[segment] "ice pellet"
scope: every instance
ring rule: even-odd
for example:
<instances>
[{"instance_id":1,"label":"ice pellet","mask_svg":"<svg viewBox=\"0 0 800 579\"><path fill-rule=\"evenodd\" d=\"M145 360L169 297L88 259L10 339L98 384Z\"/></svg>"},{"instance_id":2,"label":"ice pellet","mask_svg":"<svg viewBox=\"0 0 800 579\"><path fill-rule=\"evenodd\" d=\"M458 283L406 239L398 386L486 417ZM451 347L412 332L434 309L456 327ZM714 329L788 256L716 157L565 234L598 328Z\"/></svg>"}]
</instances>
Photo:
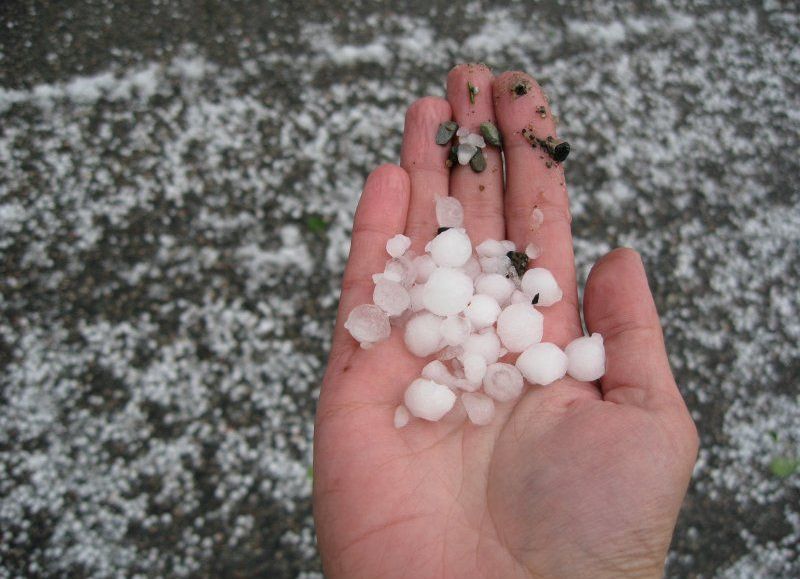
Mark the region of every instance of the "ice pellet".
<instances>
[{"instance_id":1,"label":"ice pellet","mask_svg":"<svg viewBox=\"0 0 800 579\"><path fill-rule=\"evenodd\" d=\"M476 146L469 144L459 144L457 148L457 158L460 165L464 165L468 164L470 160L475 154L479 150Z\"/></svg>"},{"instance_id":2,"label":"ice pellet","mask_svg":"<svg viewBox=\"0 0 800 579\"><path fill-rule=\"evenodd\" d=\"M508 305L498 316L496 331L503 345L511 352L521 352L530 346L541 341L543 333L543 326L544 320L543 315L539 312L528 302Z\"/></svg>"},{"instance_id":3,"label":"ice pellet","mask_svg":"<svg viewBox=\"0 0 800 579\"><path fill-rule=\"evenodd\" d=\"M474 329L478 330L493 325L496 321L501 311L501 309L495 298L484 294L475 294L464 311L465 315Z\"/></svg>"},{"instance_id":4,"label":"ice pellet","mask_svg":"<svg viewBox=\"0 0 800 579\"><path fill-rule=\"evenodd\" d=\"M480 275L475 281L475 293L487 295L493 298L501 307L508 302L515 288L514 283L501 274L494 273Z\"/></svg>"},{"instance_id":5,"label":"ice pellet","mask_svg":"<svg viewBox=\"0 0 800 579\"><path fill-rule=\"evenodd\" d=\"M456 395L446 386L427 379L420 378L413 381L406 390L404 397L405 406L412 415L430 421L438 421L452 408L456 400Z\"/></svg>"},{"instance_id":6,"label":"ice pellet","mask_svg":"<svg viewBox=\"0 0 800 579\"><path fill-rule=\"evenodd\" d=\"M430 243L429 248L431 257L436 264L443 267L462 267L472 255L472 248L470 240L465 231L460 228L451 228L436 236Z\"/></svg>"},{"instance_id":7,"label":"ice pellet","mask_svg":"<svg viewBox=\"0 0 800 579\"><path fill-rule=\"evenodd\" d=\"M439 268L431 274L426 284L423 299L426 308L436 315L445 316L456 314L464 310L472 297L474 289L472 279L460 270L448 268Z\"/></svg>"},{"instance_id":8,"label":"ice pellet","mask_svg":"<svg viewBox=\"0 0 800 579\"><path fill-rule=\"evenodd\" d=\"M461 395L461 400L465 408L468 417L471 422L476 425L487 425L492 421L494 414L494 401L488 396L478 393L465 393Z\"/></svg>"},{"instance_id":9,"label":"ice pellet","mask_svg":"<svg viewBox=\"0 0 800 579\"><path fill-rule=\"evenodd\" d=\"M439 329L442 320L437 316L429 312L424 311L417 314L408 321L405 328L404 339L406 345L409 351L416 356L421 357L426 357L434 353L442 347L442 341Z\"/></svg>"},{"instance_id":10,"label":"ice pellet","mask_svg":"<svg viewBox=\"0 0 800 579\"><path fill-rule=\"evenodd\" d=\"M437 196L435 209L437 222L439 227L447 227L454 228L463 227L464 212L461 204L456 198L448 196Z\"/></svg>"},{"instance_id":11,"label":"ice pellet","mask_svg":"<svg viewBox=\"0 0 800 579\"><path fill-rule=\"evenodd\" d=\"M409 248L411 244L411 240L406 236L401 234L397 234L387 241L386 248L388 254L393 258L397 258L403 255Z\"/></svg>"},{"instance_id":12,"label":"ice pellet","mask_svg":"<svg viewBox=\"0 0 800 579\"><path fill-rule=\"evenodd\" d=\"M470 334L471 329L471 325L467 318L457 315L446 317L442 322L440 328L441 335L445 343L450 346L457 346L463 344Z\"/></svg>"},{"instance_id":13,"label":"ice pellet","mask_svg":"<svg viewBox=\"0 0 800 579\"><path fill-rule=\"evenodd\" d=\"M503 246L505 251L504 254L507 254L508 252L512 252L516 251L516 246L514 242L510 240L503 240L500 242Z\"/></svg>"},{"instance_id":14,"label":"ice pellet","mask_svg":"<svg viewBox=\"0 0 800 579\"><path fill-rule=\"evenodd\" d=\"M479 354L485 359L487 363L495 363L499 357L501 345L497 336L491 328L487 328L488 331L478 334L471 334L463 345L463 353L460 357L463 362L464 357L470 354Z\"/></svg>"},{"instance_id":15,"label":"ice pellet","mask_svg":"<svg viewBox=\"0 0 800 579\"><path fill-rule=\"evenodd\" d=\"M390 316L398 316L410 307L411 301L408 291L399 283L385 279L381 279L376 284L373 293L373 302Z\"/></svg>"},{"instance_id":16,"label":"ice pellet","mask_svg":"<svg viewBox=\"0 0 800 579\"><path fill-rule=\"evenodd\" d=\"M350 313L344 327L348 330L355 340L364 345L368 346L374 343L382 341L388 338L391 330L388 315L376 305L372 304L362 304L354 308Z\"/></svg>"},{"instance_id":17,"label":"ice pellet","mask_svg":"<svg viewBox=\"0 0 800 579\"><path fill-rule=\"evenodd\" d=\"M525 254L527 255L529 259L536 259L541 256L541 248L535 244L531 243L526 246L525 250Z\"/></svg>"},{"instance_id":18,"label":"ice pellet","mask_svg":"<svg viewBox=\"0 0 800 579\"><path fill-rule=\"evenodd\" d=\"M563 293L552 274L549 270L542 268L534 268L526 271L521 281L521 288L524 293L533 300L536 300L536 305L541 306L550 306L562 299Z\"/></svg>"},{"instance_id":19,"label":"ice pellet","mask_svg":"<svg viewBox=\"0 0 800 579\"><path fill-rule=\"evenodd\" d=\"M415 257L412 263L414 270L416 283L425 283L432 272L436 270L437 266L431 257L428 254Z\"/></svg>"},{"instance_id":20,"label":"ice pellet","mask_svg":"<svg viewBox=\"0 0 800 579\"><path fill-rule=\"evenodd\" d=\"M531 217L531 223L530 227L531 231L535 231L540 228L544 220L544 216L542 211L537 207L532 210Z\"/></svg>"},{"instance_id":21,"label":"ice pellet","mask_svg":"<svg viewBox=\"0 0 800 579\"><path fill-rule=\"evenodd\" d=\"M581 337L574 340L567 345L564 351L568 359L567 373L579 381L591 381L599 379L605 373L605 355L603 337L597 332L588 337Z\"/></svg>"},{"instance_id":22,"label":"ice pellet","mask_svg":"<svg viewBox=\"0 0 800 579\"><path fill-rule=\"evenodd\" d=\"M413 265L413 261L406 254L398 258L393 258L387 261L384 272L384 276L388 279L401 283L404 287L409 288L414 283L416 275Z\"/></svg>"},{"instance_id":23,"label":"ice pellet","mask_svg":"<svg viewBox=\"0 0 800 579\"><path fill-rule=\"evenodd\" d=\"M505 402L513 400L520 396L524 385L522 376L519 370L514 366L510 364L500 362L488 365L483 381L484 392L499 402Z\"/></svg>"},{"instance_id":24,"label":"ice pellet","mask_svg":"<svg viewBox=\"0 0 800 579\"><path fill-rule=\"evenodd\" d=\"M456 379L447 368L444 363L439 360L433 360L424 366L421 373L422 377L447 386L453 386Z\"/></svg>"},{"instance_id":25,"label":"ice pellet","mask_svg":"<svg viewBox=\"0 0 800 579\"><path fill-rule=\"evenodd\" d=\"M405 427L408 423L410 419L410 415L407 409L402 404L396 408L394 415L394 424L395 428L399 429Z\"/></svg>"},{"instance_id":26,"label":"ice pellet","mask_svg":"<svg viewBox=\"0 0 800 579\"><path fill-rule=\"evenodd\" d=\"M480 134L476 133L470 133L462 137L459 138L459 142L465 144L473 145L479 148L484 148L486 145L484 138Z\"/></svg>"},{"instance_id":27,"label":"ice pellet","mask_svg":"<svg viewBox=\"0 0 800 579\"><path fill-rule=\"evenodd\" d=\"M479 257L498 257L506 254L508 250L505 249L503 242L496 240L488 239L479 244L475 249Z\"/></svg>"},{"instance_id":28,"label":"ice pellet","mask_svg":"<svg viewBox=\"0 0 800 579\"><path fill-rule=\"evenodd\" d=\"M465 377L467 381L471 384L478 386L482 383L487 367L486 359L482 355L475 353L464 354L462 359Z\"/></svg>"},{"instance_id":29,"label":"ice pellet","mask_svg":"<svg viewBox=\"0 0 800 579\"><path fill-rule=\"evenodd\" d=\"M567 355L556 345L548 342L543 342L534 345L525 350L517 359L516 366L527 380L534 384L547 385L561 378L566 374L568 363Z\"/></svg>"}]
</instances>

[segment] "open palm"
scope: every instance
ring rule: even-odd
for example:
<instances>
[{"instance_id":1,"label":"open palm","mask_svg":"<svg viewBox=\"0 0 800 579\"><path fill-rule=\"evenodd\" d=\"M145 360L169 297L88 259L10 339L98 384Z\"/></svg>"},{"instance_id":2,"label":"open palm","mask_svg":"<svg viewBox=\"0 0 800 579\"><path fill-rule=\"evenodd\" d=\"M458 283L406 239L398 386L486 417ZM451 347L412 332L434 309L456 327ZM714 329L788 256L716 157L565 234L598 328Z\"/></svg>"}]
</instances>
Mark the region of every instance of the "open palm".
<instances>
[{"instance_id":1,"label":"open palm","mask_svg":"<svg viewBox=\"0 0 800 579\"><path fill-rule=\"evenodd\" d=\"M499 404L492 424L482 427L472 425L459 405L437 424L418 420L397 431L391 418L406 388L427 362L406 352L400 331L368 350L361 350L342 327L351 308L371 301L371 275L384 269L386 240L403 231L419 252L436 233L434 202L437 195L454 195L464 204L466 228L474 244L488 238L513 240L519 248L533 241L544 250L536 265L551 269L564 293L562 302L545 309L545 340L564 346L581 333L567 197L562 168L526 142L520 131L529 126L539 135L555 135L555 126L547 101L535 81L523 73L506 73L496 78L483 65L461 65L449 73L447 100L427 97L413 104L407 112L401 166L383 165L368 178L355 219L350 260L345 275L334 342L318 408L315 441L314 507L320 550L328 577L659 577L697 450L697 434L669 369L657 315L640 259L632 250L615 250L597 263L586 285L584 313L587 328L604 335L608 370L599 385L565 378L548 387L530 386L518 401ZM468 167L445 168L448 150L433 143L438 124L451 118L475 131L487 119L498 124L504 140L504 159L497 150L486 150L487 170L477 174ZM543 225L532 231L530 217L535 206L545 215ZM480 89L471 103L467 82Z\"/></svg>"}]
</instances>

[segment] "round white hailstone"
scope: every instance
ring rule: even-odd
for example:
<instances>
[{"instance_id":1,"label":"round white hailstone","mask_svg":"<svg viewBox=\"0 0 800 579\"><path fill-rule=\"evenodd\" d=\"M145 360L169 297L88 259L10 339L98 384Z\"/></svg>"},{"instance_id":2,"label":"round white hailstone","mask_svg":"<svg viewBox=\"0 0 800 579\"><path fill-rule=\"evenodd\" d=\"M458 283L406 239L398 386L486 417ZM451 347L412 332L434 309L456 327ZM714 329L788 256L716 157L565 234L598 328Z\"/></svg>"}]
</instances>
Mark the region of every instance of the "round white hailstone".
<instances>
[{"instance_id":1,"label":"round white hailstone","mask_svg":"<svg viewBox=\"0 0 800 579\"><path fill-rule=\"evenodd\" d=\"M425 288L424 284L415 284L409 291L411 307L411 310L415 312L422 310L424 307L423 297Z\"/></svg>"},{"instance_id":2,"label":"round white hailstone","mask_svg":"<svg viewBox=\"0 0 800 579\"><path fill-rule=\"evenodd\" d=\"M480 275L475 281L475 293L487 295L493 298L501 307L507 303L515 289L514 283L501 274L494 273Z\"/></svg>"},{"instance_id":3,"label":"round white hailstone","mask_svg":"<svg viewBox=\"0 0 800 579\"><path fill-rule=\"evenodd\" d=\"M466 380L473 385L480 386L486 373L487 365L486 359L481 355L474 353L464 354L462 359L464 370Z\"/></svg>"},{"instance_id":4,"label":"round white hailstone","mask_svg":"<svg viewBox=\"0 0 800 579\"><path fill-rule=\"evenodd\" d=\"M420 378L413 381L406 390L404 397L405 406L412 415L430 421L438 421L452 408L456 400L456 395L446 386L427 379Z\"/></svg>"},{"instance_id":5,"label":"round white hailstone","mask_svg":"<svg viewBox=\"0 0 800 579\"><path fill-rule=\"evenodd\" d=\"M500 314L497 321L497 333L504 346L511 352L521 352L530 346L541 341L543 333L543 315L534 308L529 302L508 305Z\"/></svg>"},{"instance_id":6,"label":"round white hailstone","mask_svg":"<svg viewBox=\"0 0 800 579\"><path fill-rule=\"evenodd\" d=\"M532 243L531 243L526 246L525 250L525 254L527 255L529 259L536 259L541 256L542 251L540 247Z\"/></svg>"},{"instance_id":7,"label":"round white hailstone","mask_svg":"<svg viewBox=\"0 0 800 579\"><path fill-rule=\"evenodd\" d=\"M463 344L468 337L471 331L470 320L461 316L448 316L441 324L440 329L441 335L445 343L450 346L457 346Z\"/></svg>"},{"instance_id":8,"label":"round white hailstone","mask_svg":"<svg viewBox=\"0 0 800 579\"><path fill-rule=\"evenodd\" d=\"M475 294L464 312L472 327L477 330L493 325L496 321L501 311L501 309L497 302L493 297L483 294Z\"/></svg>"},{"instance_id":9,"label":"round white hailstone","mask_svg":"<svg viewBox=\"0 0 800 579\"><path fill-rule=\"evenodd\" d=\"M532 345L517 358L516 366L527 380L534 384L547 385L561 378L566 374L568 363L567 355L555 344L545 342Z\"/></svg>"},{"instance_id":10,"label":"round white hailstone","mask_svg":"<svg viewBox=\"0 0 800 579\"><path fill-rule=\"evenodd\" d=\"M441 233L434 238L430 244L430 254L434 262L438 265L444 267L462 267L472 255L472 247L469 238L464 230L460 228L451 228Z\"/></svg>"},{"instance_id":11,"label":"round white hailstone","mask_svg":"<svg viewBox=\"0 0 800 579\"><path fill-rule=\"evenodd\" d=\"M479 354L485 359L487 363L492 363L496 362L499 356L501 346L500 341L494 331L490 331L480 334L471 334L463 346L463 353L460 357L462 361L468 354Z\"/></svg>"},{"instance_id":12,"label":"round white hailstone","mask_svg":"<svg viewBox=\"0 0 800 579\"><path fill-rule=\"evenodd\" d=\"M396 408L394 415L394 424L395 428L399 429L405 427L408 423L410 419L410 414L406 408L402 404Z\"/></svg>"},{"instance_id":13,"label":"round white hailstone","mask_svg":"<svg viewBox=\"0 0 800 579\"><path fill-rule=\"evenodd\" d=\"M471 422L476 425L486 425L490 423L494 415L494 401L488 396L478 393L466 393L461 395L461 400L465 408L468 417Z\"/></svg>"},{"instance_id":14,"label":"round white hailstone","mask_svg":"<svg viewBox=\"0 0 800 579\"><path fill-rule=\"evenodd\" d=\"M437 222L439 227L450 227L454 228L463 227L464 214L463 207L460 202L456 198L448 196L437 196L435 209Z\"/></svg>"},{"instance_id":15,"label":"round white hailstone","mask_svg":"<svg viewBox=\"0 0 800 579\"><path fill-rule=\"evenodd\" d=\"M411 300L408 292L403 286L396 282L383 279L376 283L373 293L373 302L384 311L391 316L398 316L410 307Z\"/></svg>"},{"instance_id":16,"label":"round white hailstone","mask_svg":"<svg viewBox=\"0 0 800 579\"><path fill-rule=\"evenodd\" d=\"M386 248L388 254L393 258L397 258L403 255L409 248L411 244L411 240L406 236L401 234L397 234L387 241Z\"/></svg>"},{"instance_id":17,"label":"round white hailstone","mask_svg":"<svg viewBox=\"0 0 800 579\"><path fill-rule=\"evenodd\" d=\"M503 242L497 240L487 239L481 243L475 248L476 252L479 257L497 257L505 255L508 251L503 244Z\"/></svg>"},{"instance_id":18,"label":"round white hailstone","mask_svg":"<svg viewBox=\"0 0 800 579\"><path fill-rule=\"evenodd\" d=\"M449 386L453 386L456 379L447 368L441 360L434 360L430 362L422 369L421 376L426 379Z\"/></svg>"},{"instance_id":19,"label":"round white hailstone","mask_svg":"<svg viewBox=\"0 0 800 579\"><path fill-rule=\"evenodd\" d=\"M402 279L401 275L397 271L393 270L388 272L382 273L377 273L372 275L372 281L376 284L383 279L396 282L400 282Z\"/></svg>"},{"instance_id":20,"label":"round white hailstone","mask_svg":"<svg viewBox=\"0 0 800 579\"><path fill-rule=\"evenodd\" d=\"M473 280L482 273L480 263L477 258L473 254L462 267L462 270Z\"/></svg>"},{"instance_id":21,"label":"round white hailstone","mask_svg":"<svg viewBox=\"0 0 800 579\"><path fill-rule=\"evenodd\" d=\"M574 340L566 346L565 353L568 358L568 365L567 372L574 378L581 381L593 381L602 377L605 371L605 355L603 338L599 333L594 333L589 337L581 337Z\"/></svg>"},{"instance_id":22,"label":"round white hailstone","mask_svg":"<svg viewBox=\"0 0 800 579\"><path fill-rule=\"evenodd\" d=\"M459 144L457 148L457 158L460 165L467 165L472 157L473 157L478 150L476 146L469 144Z\"/></svg>"},{"instance_id":23,"label":"round white hailstone","mask_svg":"<svg viewBox=\"0 0 800 579\"><path fill-rule=\"evenodd\" d=\"M499 402L505 402L513 400L521 395L523 387L523 378L519 370L514 365L503 363L496 363L488 366L483 381L484 392Z\"/></svg>"},{"instance_id":24,"label":"round white hailstone","mask_svg":"<svg viewBox=\"0 0 800 579\"><path fill-rule=\"evenodd\" d=\"M454 360L459 356L463 354L463 346L448 346L442 350L438 357L438 359L443 361Z\"/></svg>"},{"instance_id":25,"label":"round white hailstone","mask_svg":"<svg viewBox=\"0 0 800 579\"><path fill-rule=\"evenodd\" d=\"M531 216L531 223L530 227L531 231L537 231L541 226L544 220L544 215L542 211L536 206L532 211Z\"/></svg>"},{"instance_id":26,"label":"round white hailstone","mask_svg":"<svg viewBox=\"0 0 800 579\"><path fill-rule=\"evenodd\" d=\"M372 304L362 304L354 308L350 313L347 320L344 325L356 341L360 342L363 346L382 341L388 338L391 330L388 315L376 305Z\"/></svg>"},{"instance_id":27,"label":"round white hailstone","mask_svg":"<svg viewBox=\"0 0 800 579\"><path fill-rule=\"evenodd\" d=\"M524 303L530 303L531 299L526 294L519 290L514 290L511 296L510 301L511 304ZM413 305L413 295L412 297L412 307Z\"/></svg>"},{"instance_id":28,"label":"round white hailstone","mask_svg":"<svg viewBox=\"0 0 800 579\"><path fill-rule=\"evenodd\" d=\"M422 312L417 314L408 321L405 328L404 339L406 346L411 353L418 357L426 357L434 353L442 347L442 341L440 333L441 318L429 312Z\"/></svg>"},{"instance_id":29,"label":"round white hailstone","mask_svg":"<svg viewBox=\"0 0 800 579\"><path fill-rule=\"evenodd\" d=\"M505 250L505 255L509 252L517 251L516 250L516 246L513 241L509 240L504 240L500 242L503 246Z\"/></svg>"},{"instance_id":30,"label":"round white hailstone","mask_svg":"<svg viewBox=\"0 0 800 579\"><path fill-rule=\"evenodd\" d=\"M415 273L415 279L416 283L425 283L432 272L436 270L437 266L436 264L428 254L415 257L412 263Z\"/></svg>"},{"instance_id":31,"label":"round white hailstone","mask_svg":"<svg viewBox=\"0 0 800 579\"><path fill-rule=\"evenodd\" d=\"M406 254L398 258L393 258L387 261L384 272L384 276L393 281L396 281L405 287L409 289L414 282L416 275L413 265L413 262Z\"/></svg>"},{"instance_id":32,"label":"round white hailstone","mask_svg":"<svg viewBox=\"0 0 800 579\"><path fill-rule=\"evenodd\" d=\"M460 270L448 268L438 268L429 278L425 285L425 290L423 296L425 307L434 314L441 316L446 316L459 313L464 310L472 297L474 289L472 279Z\"/></svg>"},{"instance_id":33,"label":"round white hailstone","mask_svg":"<svg viewBox=\"0 0 800 579\"><path fill-rule=\"evenodd\" d=\"M469 133L469 134L459 139L459 143L467 144L472 145L479 148L484 148L486 145L484 138L480 134L476 133Z\"/></svg>"},{"instance_id":34,"label":"round white hailstone","mask_svg":"<svg viewBox=\"0 0 800 579\"><path fill-rule=\"evenodd\" d=\"M546 307L554 304L561 300L563 293L552 274L549 270L542 268L533 268L525 272L521 282L521 288L524 293L533 300L536 300L536 305Z\"/></svg>"}]
</instances>

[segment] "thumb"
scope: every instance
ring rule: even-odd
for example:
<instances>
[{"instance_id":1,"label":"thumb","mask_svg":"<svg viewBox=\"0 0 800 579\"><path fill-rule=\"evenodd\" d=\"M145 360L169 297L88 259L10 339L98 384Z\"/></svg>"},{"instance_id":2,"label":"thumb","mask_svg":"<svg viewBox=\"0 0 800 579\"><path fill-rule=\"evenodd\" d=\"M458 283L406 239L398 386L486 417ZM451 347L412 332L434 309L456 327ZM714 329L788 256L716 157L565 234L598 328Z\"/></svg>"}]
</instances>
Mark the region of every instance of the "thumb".
<instances>
[{"instance_id":1,"label":"thumb","mask_svg":"<svg viewBox=\"0 0 800 579\"><path fill-rule=\"evenodd\" d=\"M589 332L597 332L603 335L606 353L606 373L600 382L604 399L623 404L629 404L653 409L678 402L683 403L669 366L659 319L641 259L634 250L619 247L603 257L594 266L588 278L584 296L584 316Z\"/></svg>"}]
</instances>

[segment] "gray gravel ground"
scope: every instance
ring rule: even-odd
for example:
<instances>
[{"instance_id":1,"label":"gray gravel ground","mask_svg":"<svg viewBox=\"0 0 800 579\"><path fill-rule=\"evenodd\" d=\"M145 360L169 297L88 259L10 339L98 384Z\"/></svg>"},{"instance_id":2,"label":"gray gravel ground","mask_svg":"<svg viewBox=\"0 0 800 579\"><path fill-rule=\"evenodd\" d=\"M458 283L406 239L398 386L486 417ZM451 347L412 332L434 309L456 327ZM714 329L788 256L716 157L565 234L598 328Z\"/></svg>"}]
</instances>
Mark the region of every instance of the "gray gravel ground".
<instances>
[{"instance_id":1,"label":"gray gravel ground","mask_svg":"<svg viewBox=\"0 0 800 579\"><path fill-rule=\"evenodd\" d=\"M417 96L442 93L445 72L459 60L481 60L500 70L519 67L536 75L548 91L574 150L567 164L574 211L577 260L584 280L591 262L614 245L631 245L642 251L659 306L676 375L701 430L702 451L668 562L668 577L800 577L800 395L800 325L797 283L800 266L799 140L800 14L795 3L667 2L513 3L424 1L400 6L353 2L69 2L5 1L0 7L0 550L0 577L228 576L319 577L310 511L312 418L325 361L354 207L365 176L378 163L397 160L404 110Z\"/></svg>"}]
</instances>

